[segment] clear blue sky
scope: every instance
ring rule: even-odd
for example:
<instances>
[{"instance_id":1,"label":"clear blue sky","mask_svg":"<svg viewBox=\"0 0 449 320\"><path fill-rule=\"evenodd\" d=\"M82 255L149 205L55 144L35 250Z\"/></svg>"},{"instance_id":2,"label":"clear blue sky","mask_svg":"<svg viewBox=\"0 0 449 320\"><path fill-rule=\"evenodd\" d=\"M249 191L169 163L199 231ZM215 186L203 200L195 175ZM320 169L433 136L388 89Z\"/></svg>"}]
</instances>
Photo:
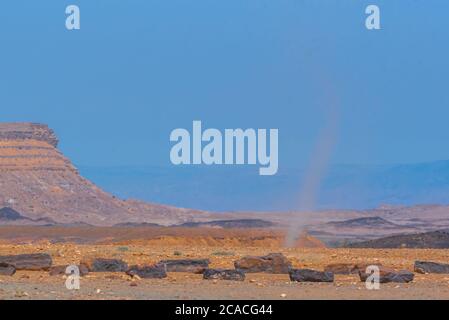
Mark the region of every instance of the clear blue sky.
<instances>
[{"instance_id":1,"label":"clear blue sky","mask_svg":"<svg viewBox=\"0 0 449 320\"><path fill-rule=\"evenodd\" d=\"M192 120L202 120L205 126L220 128L280 128L280 167L294 167L305 162L323 124L326 105L321 77L330 80L339 100L340 116L338 143L332 158L332 163L404 163L449 159L449 2L445 0L348 1L340 0L197 0L193 1L177 0L82 0L61 1L3 0L0 10L0 121L28 121L48 123L59 134L61 149L78 165L169 165L169 133L174 128L191 126ZM369 31L364 28L365 6L377 3L381 9L382 31ZM81 8L81 31L65 30L65 6L76 3Z\"/></svg>"}]
</instances>

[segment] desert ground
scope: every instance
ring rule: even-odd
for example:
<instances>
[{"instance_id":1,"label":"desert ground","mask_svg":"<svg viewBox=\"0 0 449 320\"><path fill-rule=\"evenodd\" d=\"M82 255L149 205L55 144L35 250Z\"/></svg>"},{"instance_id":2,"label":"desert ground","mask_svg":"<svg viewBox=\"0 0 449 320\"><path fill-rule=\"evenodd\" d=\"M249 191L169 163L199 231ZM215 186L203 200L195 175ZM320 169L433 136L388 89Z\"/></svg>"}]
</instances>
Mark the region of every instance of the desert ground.
<instances>
[{"instance_id":1,"label":"desert ground","mask_svg":"<svg viewBox=\"0 0 449 320\"><path fill-rule=\"evenodd\" d=\"M294 267L321 270L329 263L381 263L386 266L413 271L414 260L427 260L439 262L449 262L449 250L421 249L359 249L327 248L305 241L294 248L283 248L282 232L270 230L243 230L151 228L83 228L58 227L0 227L0 255L28 253L49 253L52 257L54 265L78 264L83 257L90 256L122 259L129 264L147 265L166 259L209 258L212 268L234 268L233 261L247 255L263 255L273 252L281 252L291 261ZM18 271L12 276L0 276L0 299L449 299L449 275L416 274L413 282L406 284L390 283L381 285L380 290L368 290L357 275L336 275L334 283L302 283L290 282L289 276L259 273L247 274L245 281L203 280L201 274L179 273L168 273L168 277L163 279L135 279L123 273L91 273L81 278L80 290L68 290L65 285L66 275L51 276L45 271Z\"/></svg>"}]
</instances>

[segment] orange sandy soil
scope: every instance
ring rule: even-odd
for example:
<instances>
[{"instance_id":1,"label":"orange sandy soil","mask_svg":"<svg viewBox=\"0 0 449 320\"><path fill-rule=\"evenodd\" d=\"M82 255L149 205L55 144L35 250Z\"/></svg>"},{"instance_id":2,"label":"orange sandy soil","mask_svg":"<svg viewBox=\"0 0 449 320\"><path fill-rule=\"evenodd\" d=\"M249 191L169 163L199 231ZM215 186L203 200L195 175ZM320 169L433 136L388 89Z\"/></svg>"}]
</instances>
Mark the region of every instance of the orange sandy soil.
<instances>
[{"instance_id":1,"label":"orange sandy soil","mask_svg":"<svg viewBox=\"0 0 449 320\"><path fill-rule=\"evenodd\" d=\"M415 274L415 280L408 284L381 284L380 290L367 290L357 275L336 275L335 283L294 283L289 281L289 275L247 274L245 282L203 280L201 275L182 273L169 273L166 279L146 279L136 280L122 273L92 273L81 279L81 290L68 290L65 286L65 276L49 276L47 272L33 271L19 271L13 276L0 276L0 299L449 299L449 275L427 275ZM427 260L443 262L449 262L449 250L405 249L338 249L316 248L284 248L278 245L276 239L272 244L263 242L249 246L247 242L235 238L236 232L243 237L244 230L230 231L209 231L224 236L213 241L206 237L195 238L194 229L190 229L191 234L178 237L153 234L150 238L122 240L116 243L101 243L82 244L68 243L51 243L47 240L25 241L27 234L21 235L21 244L14 244L1 233L0 255L11 254L46 252L53 256L54 265L79 263L81 257L92 256L123 259L130 264L152 264L162 259L207 258L211 259L211 267L233 268L233 261L245 255L264 255L271 252L283 252L292 262L294 267L303 267L321 270L329 263L364 262L379 262L386 266L413 271L414 260ZM263 231L246 231L250 234Z\"/></svg>"}]
</instances>

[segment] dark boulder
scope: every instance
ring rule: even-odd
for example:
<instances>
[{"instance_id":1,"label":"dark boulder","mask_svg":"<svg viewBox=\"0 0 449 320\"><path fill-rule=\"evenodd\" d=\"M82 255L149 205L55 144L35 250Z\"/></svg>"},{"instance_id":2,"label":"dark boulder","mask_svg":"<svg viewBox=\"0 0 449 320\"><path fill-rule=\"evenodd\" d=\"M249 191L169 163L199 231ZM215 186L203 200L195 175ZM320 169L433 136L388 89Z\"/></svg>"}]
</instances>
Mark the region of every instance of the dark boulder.
<instances>
[{"instance_id":1,"label":"dark boulder","mask_svg":"<svg viewBox=\"0 0 449 320\"><path fill-rule=\"evenodd\" d=\"M325 272L308 269L290 269L289 273L290 279L291 281L302 282L333 282L334 280L334 274L331 272Z\"/></svg>"},{"instance_id":2,"label":"dark boulder","mask_svg":"<svg viewBox=\"0 0 449 320\"><path fill-rule=\"evenodd\" d=\"M16 270L25 270L34 271L45 270L45 271L49 270L52 264L52 259L50 255L43 253L39 253L37 254L24 254L16 255L0 256L0 263L5 263L14 266Z\"/></svg>"},{"instance_id":3,"label":"dark boulder","mask_svg":"<svg viewBox=\"0 0 449 320\"><path fill-rule=\"evenodd\" d=\"M167 277L166 270L166 268L164 264L155 264L157 265L147 266L137 266L135 265L130 267L126 272L128 275L133 276L138 276L141 278L147 278L145 279L154 278L163 278Z\"/></svg>"},{"instance_id":4,"label":"dark boulder","mask_svg":"<svg viewBox=\"0 0 449 320\"><path fill-rule=\"evenodd\" d=\"M84 266L91 272L126 272L128 269L128 265L124 261L117 259L95 258L86 258L81 261L80 265Z\"/></svg>"},{"instance_id":5,"label":"dark boulder","mask_svg":"<svg viewBox=\"0 0 449 320\"><path fill-rule=\"evenodd\" d=\"M0 275L2 275L11 276L15 274L16 270L16 268L12 265L5 263L0 263Z\"/></svg>"},{"instance_id":6,"label":"dark boulder","mask_svg":"<svg viewBox=\"0 0 449 320\"><path fill-rule=\"evenodd\" d=\"M271 253L265 256L247 256L240 259L234 262L235 269L240 270L246 273L254 273L261 272L277 274L287 274L291 266L291 262L281 253Z\"/></svg>"},{"instance_id":7,"label":"dark boulder","mask_svg":"<svg viewBox=\"0 0 449 320\"><path fill-rule=\"evenodd\" d=\"M379 283L387 283L391 282L400 283L407 283L412 281L414 277L413 273L406 270L400 270L398 271L387 267L379 266ZM367 273L366 270L359 270L359 276L361 281L365 282L367 279L374 272Z\"/></svg>"},{"instance_id":8,"label":"dark boulder","mask_svg":"<svg viewBox=\"0 0 449 320\"><path fill-rule=\"evenodd\" d=\"M414 265L414 270L415 272L423 274L427 273L448 274L449 272L449 264L445 264L433 262L425 261L416 261Z\"/></svg>"},{"instance_id":9,"label":"dark boulder","mask_svg":"<svg viewBox=\"0 0 449 320\"><path fill-rule=\"evenodd\" d=\"M244 281L245 277L245 273L239 270L229 269L206 269L203 274L203 279L212 280L216 280L214 279L221 280L222 280Z\"/></svg>"},{"instance_id":10,"label":"dark boulder","mask_svg":"<svg viewBox=\"0 0 449 320\"><path fill-rule=\"evenodd\" d=\"M199 273L203 273L205 269L207 269L210 263L210 259L175 259L173 260L163 260L158 263L162 264L166 264L166 272L184 272Z\"/></svg>"}]
</instances>

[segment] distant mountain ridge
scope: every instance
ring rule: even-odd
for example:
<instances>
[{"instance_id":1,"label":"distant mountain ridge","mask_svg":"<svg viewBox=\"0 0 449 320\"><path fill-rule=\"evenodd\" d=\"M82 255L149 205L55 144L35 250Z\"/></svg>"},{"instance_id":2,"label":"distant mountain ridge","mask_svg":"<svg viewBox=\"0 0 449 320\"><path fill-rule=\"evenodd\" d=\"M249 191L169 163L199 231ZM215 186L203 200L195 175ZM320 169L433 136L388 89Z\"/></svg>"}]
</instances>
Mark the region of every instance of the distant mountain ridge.
<instances>
[{"instance_id":1,"label":"distant mountain ridge","mask_svg":"<svg viewBox=\"0 0 449 320\"><path fill-rule=\"evenodd\" d=\"M336 227L345 228L366 227L389 228L395 228L402 227L398 225L384 219L376 216L377 217L366 217L353 219L342 221L332 222L328 222L327 225Z\"/></svg>"},{"instance_id":2,"label":"distant mountain ridge","mask_svg":"<svg viewBox=\"0 0 449 320\"><path fill-rule=\"evenodd\" d=\"M439 230L430 232L400 235L396 235L367 241L351 243L346 247L357 248L432 248L445 249L449 248L449 235L448 231L444 230Z\"/></svg>"},{"instance_id":3,"label":"distant mountain ridge","mask_svg":"<svg viewBox=\"0 0 449 320\"><path fill-rule=\"evenodd\" d=\"M282 211L297 210L300 190L304 172L300 170L286 169L281 167L277 175L266 177L258 176L255 168L249 166L213 167L188 167L178 166L156 167L149 166L109 167L95 167L81 166L79 171L108 191L124 198L134 198L161 203L168 203L182 207L192 207L204 210L219 211ZM421 204L436 204L445 205L449 204L449 160L416 164L392 165L335 165L329 169L322 183L317 199L316 210L337 209L355 209L360 210L376 208L384 204L410 206Z\"/></svg>"}]
</instances>

